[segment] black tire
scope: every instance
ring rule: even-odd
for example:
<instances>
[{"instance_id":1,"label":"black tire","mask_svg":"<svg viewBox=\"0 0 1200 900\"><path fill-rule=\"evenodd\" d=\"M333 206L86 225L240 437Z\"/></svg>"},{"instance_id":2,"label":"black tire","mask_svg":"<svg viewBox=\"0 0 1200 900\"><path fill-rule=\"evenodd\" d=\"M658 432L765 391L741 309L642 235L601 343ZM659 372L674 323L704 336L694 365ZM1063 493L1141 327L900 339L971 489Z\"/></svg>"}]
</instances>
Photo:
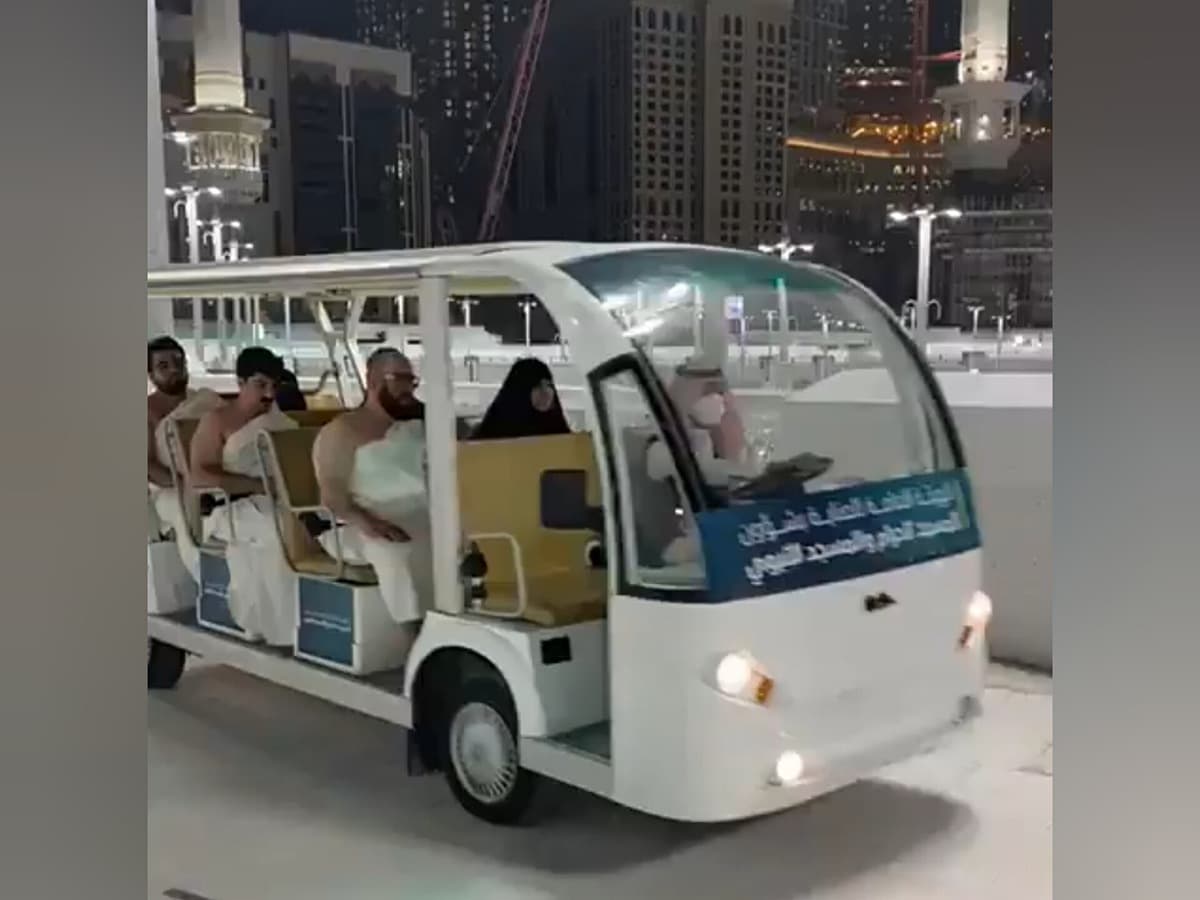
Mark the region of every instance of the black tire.
<instances>
[{"instance_id":1,"label":"black tire","mask_svg":"<svg viewBox=\"0 0 1200 900\"><path fill-rule=\"evenodd\" d=\"M456 799L465 810L481 820L497 825L516 825L526 821L531 809L538 780L537 776L519 766L519 734L514 703L504 681L496 676L477 677L465 681L448 700L441 717L439 738L441 767ZM472 719L478 720L481 716L488 725L501 727L505 730L498 735L511 747L510 770L502 778L501 793L485 799L480 788L470 784L465 772L460 770L461 754L453 747L458 727Z\"/></svg>"},{"instance_id":2,"label":"black tire","mask_svg":"<svg viewBox=\"0 0 1200 900\"><path fill-rule=\"evenodd\" d=\"M154 639L149 639L148 658L148 689L153 690L169 690L175 687L183 673L186 662L186 653L182 650Z\"/></svg>"}]
</instances>

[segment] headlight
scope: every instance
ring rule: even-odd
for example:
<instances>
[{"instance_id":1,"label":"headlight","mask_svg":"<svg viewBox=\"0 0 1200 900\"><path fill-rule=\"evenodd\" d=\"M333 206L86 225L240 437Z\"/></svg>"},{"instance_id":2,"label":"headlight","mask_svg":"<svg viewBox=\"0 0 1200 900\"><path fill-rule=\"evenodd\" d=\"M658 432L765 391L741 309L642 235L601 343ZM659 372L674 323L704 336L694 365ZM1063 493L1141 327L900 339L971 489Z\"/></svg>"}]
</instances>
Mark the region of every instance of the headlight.
<instances>
[{"instance_id":1,"label":"headlight","mask_svg":"<svg viewBox=\"0 0 1200 900\"><path fill-rule=\"evenodd\" d=\"M731 698L743 700L761 705L766 703L773 688L773 682L747 653L729 653L721 659L716 668L715 675L716 686L720 692Z\"/></svg>"},{"instance_id":2,"label":"headlight","mask_svg":"<svg viewBox=\"0 0 1200 900\"><path fill-rule=\"evenodd\" d=\"M981 629L986 628L992 616L993 608L991 598L982 591L976 591L967 607L966 619L968 624Z\"/></svg>"},{"instance_id":3,"label":"headlight","mask_svg":"<svg viewBox=\"0 0 1200 900\"><path fill-rule=\"evenodd\" d=\"M977 590L973 595L964 613L964 621L958 642L960 648L967 648L972 646L986 630L992 616L993 610L992 602L989 596L981 590Z\"/></svg>"},{"instance_id":4,"label":"headlight","mask_svg":"<svg viewBox=\"0 0 1200 900\"><path fill-rule=\"evenodd\" d=\"M723 658L718 666L716 675L718 688L724 693L731 696L741 695L749 685L754 673L753 667L748 659L742 654L729 654Z\"/></svg>"}]
</instances>

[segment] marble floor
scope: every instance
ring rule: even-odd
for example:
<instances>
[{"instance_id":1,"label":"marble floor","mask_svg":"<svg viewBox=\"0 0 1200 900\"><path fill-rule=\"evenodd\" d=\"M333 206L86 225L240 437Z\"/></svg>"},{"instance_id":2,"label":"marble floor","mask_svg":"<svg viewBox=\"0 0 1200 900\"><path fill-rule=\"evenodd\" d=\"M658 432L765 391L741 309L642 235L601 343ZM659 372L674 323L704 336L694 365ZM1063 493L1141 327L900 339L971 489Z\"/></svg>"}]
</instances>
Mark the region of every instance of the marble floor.
<instances>
[{"instance_id":1,"label":"marble floor","mask_svg":"<svg viewBox=\"0 0 1200 900\"><path fill-rule=\"evenodd\" d=\"M652 819L565 788L552 788L548 812L536 829L495 829L462 813L440 777L407 778L401 733L384 724L221 668L193 663L176 691L149 698L149 898L184 900L597 900L798 900L1046 900L1051 897L1052 687L1050 679L996 666L990 673L986 710L972 737L885 771L876 778L780 815L732 825L692 826Z\"/></svg>"}]
</instances>

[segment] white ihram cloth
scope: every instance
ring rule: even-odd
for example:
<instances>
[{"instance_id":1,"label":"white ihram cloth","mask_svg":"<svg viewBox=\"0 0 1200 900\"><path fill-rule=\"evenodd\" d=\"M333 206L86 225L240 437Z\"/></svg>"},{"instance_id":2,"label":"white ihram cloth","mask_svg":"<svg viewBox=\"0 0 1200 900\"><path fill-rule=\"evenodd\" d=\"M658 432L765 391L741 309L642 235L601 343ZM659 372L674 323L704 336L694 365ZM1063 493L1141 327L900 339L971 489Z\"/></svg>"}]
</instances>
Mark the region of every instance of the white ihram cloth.
<instances>
[{"instance_id":1,"label":"white ihram cloth","mask_svg":"<svg viewBox=\"0 0 1200 900\"><path fill-rule=\"evenodd\" d=\"M205 540L218 540L226 543L226 559L230 575L229 605L231 617L248 635L260 636L272 646L289 646L294 643L297 597L297 579L289 565L277 530L273 504L266 496L260 494L236 500L231 506L219 506L206 518ZM222 454L222 465L226 472L256 479L263 477L256 446L258 434L297 428L297 423L273 406L270 411L250 421L226 440ZM233 534L229 531L232 516Z\"/></svg>"},{"instance_id":2,"label":"white ihram cloth","mask_svg":"<svg viewBox=\"0 0 1200 900\"><path fill-rule=\"evenodd\" d=\"M394 422L382 439L359 446L355 454L350 483L351 497L356 505L406 532L411 540L406 542L393 542L369 536L356 526L344 525L320 535L321 546L336 559L339 541L343 559L350 564L371 566L375 572L383 600L393 620L399 624L420 620L432 595L432 564L424 452L425 444L423 423L419 421Z\"/></svg>"},{"instance_id":3,"label":"white ihram cloth","mask_svg":"<svg viewBox=\"0 0 1200 900\"><path fill-rule=\"evenodd\" d=\"M151 484L149 488L150 494L150 541L157 542L166 529L172 530L184 565L195 579L199 579L199 552L190 536L183 506L176 490L172 487L162 487ZM198 418L223 404L221 396L208 389L188 390L186 398L159 422L155 430L154 439L156 456L160 464L170 469L171 463L167 437L168 423L174 420Z\"/></svg>"}]
</instances>

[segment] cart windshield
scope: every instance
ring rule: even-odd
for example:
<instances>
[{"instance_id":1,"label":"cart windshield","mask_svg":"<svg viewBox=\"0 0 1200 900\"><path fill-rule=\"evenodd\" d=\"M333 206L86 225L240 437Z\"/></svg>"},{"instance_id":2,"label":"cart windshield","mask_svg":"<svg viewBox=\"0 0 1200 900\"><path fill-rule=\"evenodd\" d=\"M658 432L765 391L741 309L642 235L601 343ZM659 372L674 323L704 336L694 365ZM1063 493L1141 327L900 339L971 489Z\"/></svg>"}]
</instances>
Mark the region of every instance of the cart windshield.
<instances>
[{"instance_id":1,"label":"cart windshield","mask_svg":"<svg viewBox=\"0 0 1200 900\"><path fill-rule=\"evenodd\" d=\"M765 499L955 469L961 464L950 429L927 374L880 301L859 285L823 267L789 263L765 255L701 248L655 248L587 257L562 265L616 318L652 364L688 436L698 466L714 501Z\"/></svg>"}]
</instances>

